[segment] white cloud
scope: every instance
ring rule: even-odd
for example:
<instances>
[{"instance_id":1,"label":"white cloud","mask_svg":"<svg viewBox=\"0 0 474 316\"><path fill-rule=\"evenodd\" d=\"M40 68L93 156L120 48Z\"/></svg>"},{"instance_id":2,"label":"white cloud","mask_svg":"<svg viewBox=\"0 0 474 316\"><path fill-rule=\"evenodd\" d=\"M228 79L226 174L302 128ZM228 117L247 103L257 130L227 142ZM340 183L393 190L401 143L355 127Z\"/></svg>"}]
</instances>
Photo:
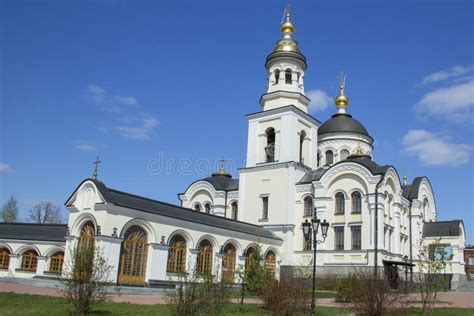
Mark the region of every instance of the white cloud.
<instances>
[{"instance_id":1,"label":"white cloud","mask_svg":"<svg viewBox=\"0 0 474 316\"><path fill-rule=\"evenodd\" d=\"M309 110L312 112L319 112L323 111L327 109L332 100L332 98L327 95L324 91L320 90L311 90L307 92L306 91L306 95L311 101L309 106Z\"/></svg>"},{"instance_id":2,"label":"white cloud","mask_svg":"<svg viewBox=\"0 0 474 316\"><path fill-rule=\"evenodd\" d=\"M471 147L466 144L462 144L451 142L449 138L420 129L421 130L409 130L403 139L403 151L410 156L417 157L422 164L429 166L457 166L465 164L469 162L470 158Z\"/></svg>"},{"instance_id":3,"label":"white cloud","mask_svg":"<svg viewBox=\"0 0 474 316\"><path fill-rule=\"evenodd\" d=\"M425 94L419 102L414 107L419 114L437 116L453 121L458 122L472 121L472 110L474 107L474 81L472 78L471 80L453 85L449 87L439 88Z\"/></svg>"},{"instance_id":4,"label":"white cloud","mask_svg":"<svg viewBox=\"0 0 474 316\"><path fill-rule=\"evenodd\" d=\"M437 82L445 80L462 76L474 70L474 66L464 66L458 65L446 70L445 70L433 73L424 77L421 83L421 85Z\"/></svg>"},{"instance_id":5,"label":"white cloud","mask_svg":"<svg viewBox=\"0 0 474 316\"><path fill-rule=\"evenodd\" d=\"M137 107L139 104L138 100L135 97L129 96L114 95L110 94L102 87L98 85L92 84L88 86L88 98L94 103L100 106L105 110L113 112L119 112L123 110L123 107Z\"/></svg>"},{"instance_id":6,"label":"white cloud","mask_svg":"<svg viewBox=\"0 0 474 316\"><path fill-rule=\"evenodd\" d=\"M158 121L156 117L150 115L146 115L132 120L137 122L133 125L128 125L118 126L117 130L121 136L128 139L139 140L146 140L150 139L153 132L157 125L158 125Z\"/></svg>"},{"instance_id":7,"label":"white cloud","mask_svg":"<svg viewBox=\"0 0 474 316\"><path fill-rule=\"evenodd\" d=\"M82 151L95 151L96 149L97 148L95 143L90 141L84 140L80 140L78 141L77 141L74 147L76 149Z\"/></svg>"},{"instance_id":8,"label":"white cloud","mask_svg":"<svg viewBox=\"0 0 474 316\"><path fill-rule=\"evenodd\" d=\"M5 173L14 172L14 171L9 164L1 162L0 163L0 173Z\"/></svg>"}]
</instances>

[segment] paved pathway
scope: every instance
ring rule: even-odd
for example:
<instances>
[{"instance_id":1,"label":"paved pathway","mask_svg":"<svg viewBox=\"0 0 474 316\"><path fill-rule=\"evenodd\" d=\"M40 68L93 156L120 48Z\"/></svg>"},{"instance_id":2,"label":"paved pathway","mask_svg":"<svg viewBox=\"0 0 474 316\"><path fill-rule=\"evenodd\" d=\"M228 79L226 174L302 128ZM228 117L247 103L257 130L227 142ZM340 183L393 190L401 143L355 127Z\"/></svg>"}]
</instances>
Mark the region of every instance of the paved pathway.
<instances>
[{"instance_id":1,"label":"paved pathway","mask_svg":"<svg viewBox=\"0 0 474 316\"><path fill-rule=\"evenodd\" d=\"M474 308L474 292L443 292L438 294L438 300L443 303L436 304L437 307L449 307L470 308ZM25 294L42 295L58 297L62 296L59 290L52 288L6 282L0 281L0 292L11 292ZM126 302L134 304L146 304L150 305L157 304L166 304L166 297L162 294L155 294L151 295L141 294L115 294L111 296L111 301L116 302ZM333 298L323 298L321 299L317 299L316 305L334 307L344 307L345 305L340 303L336 303ZM258 299L248 298L243 302L250 304L257 304L262 302ZM412 294L412 299L415 301L420 300L418 294ZM233 302L238 303L240 299L232 299Z\"/></svg>"}]
</instances>

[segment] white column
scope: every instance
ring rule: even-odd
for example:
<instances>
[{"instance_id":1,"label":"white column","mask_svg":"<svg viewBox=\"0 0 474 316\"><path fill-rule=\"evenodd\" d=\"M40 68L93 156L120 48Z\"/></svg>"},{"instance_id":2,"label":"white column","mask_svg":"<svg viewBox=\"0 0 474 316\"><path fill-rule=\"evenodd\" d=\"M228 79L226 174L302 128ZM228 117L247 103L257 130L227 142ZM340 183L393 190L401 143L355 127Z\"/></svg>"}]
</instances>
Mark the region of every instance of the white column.
<instances>
[{"instance_id":1,"label":"white column","mask_svg":"<svg viewBox=\"0 0 474 316\"><path fill-rule=\"evenodd\" d=\"M76 238L73 236L66 236L65 251L63 266L62 272L62 276L65 277L65 274L71 269L72 265L72 257L76 242Z\"/></svg>"},{"instance_id":2,"label":"white column","mask_svg":"<svg viewBox=\"0 0 474 316\"><path fill-rule=\"evenodd\" d=\"M147 274L146 278L147 282L150 280L166 280L166 275L168 255L169 246L167 245L152 243L149 249L149 258L147 266Z\"/></svg>"},{"instance_id":3,"label":"white column","mask_svg":"<svg viewBox=\"0 0 474 316\"><path fill-rule=\"evenodd\" d=\"M9 257L10 257L9 261L8 274L9 277L14 277L15 275L15 270L17 266L18 258L19 260L19 255L17 254L10 254Z\"/></svg>"},{"instance_id":4,"label":"white column","mask_svg":"<svg viewBox=\"0 0 474 316\"><path fill-rule=\"evenodd\" d=\"M46 265L47 261L48 258L45 256L38 256L37 259L38 260L37 263L36 275L39 276L43 276L46 269Z\"/></svg>"},{"instance_id":5,"label":"white column","mask_svg":"<svg viewBox=\"0 0 474 316\"><path fill-rule=\"evenodd\" d=\"M397 254L400 254L401 252L400 237L400 226L401 222L399 209L395 211L394 226L394 250L393 252Z\"/></svg>"},{"instance_id":6,"label":"white column","mask_svg":"<svg viewBox=\"0 0 474 316\"><path fill-rule=\"evenodd\" d=\"M189 251L188 270L189 275L191 276L195 273L197 262L198 249L190 249Z\"/></svg>"},{"instance_id":7,"label":"white column","mask_svg":"<svg viewBox=\"0 0 474 316\"><path fill-rule=\"evenodd\" d=\"M240 272L240 275L237 275L236 278L236 283L242 283L242 278L245 271L245 263L246 257L244 256L238 256L237 261L236 271Z\"/></svg>"},{"instance_id":8,"label":"white column","mask_svg":"<svg viewBox=\"0 0 474 316\"><path fill-rule=\"evenodd\" d=\"M120 251L122 239L116 237L112 237L100 235L95 237L95 240L98 248L106 262L106 264L112 267L111 271L109 275L109 279L105 281L107 282L116 283L117 281L119 265L120 257Z\"/></svg>"},{"instance_id":9,"label":"white column","mask_svg":"<svg viewBox=\"0 0 474 316\"><path fill-rule=\"evenodd\" d=\"M217 253L215 254L214 265L214 272L215 278L217 282L220 282L222 277L222 268L223 254L219 253Z\"/></svg>"}]
</instances>

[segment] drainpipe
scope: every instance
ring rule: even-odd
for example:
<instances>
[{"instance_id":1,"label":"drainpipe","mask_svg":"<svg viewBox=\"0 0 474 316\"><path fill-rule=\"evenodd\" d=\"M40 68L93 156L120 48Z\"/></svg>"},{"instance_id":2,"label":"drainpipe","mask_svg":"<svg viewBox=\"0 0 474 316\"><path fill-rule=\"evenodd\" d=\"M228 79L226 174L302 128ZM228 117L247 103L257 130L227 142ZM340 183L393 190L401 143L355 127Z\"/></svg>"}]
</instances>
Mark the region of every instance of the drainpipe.
<instances>
[{"instance_id":1,"label":"drainpipe","mask_svg":"<svg viewBox=\"0 0 474 316\"><path fill-rule=\"evenodd\" d=\"M412 258L413 251L412 232L412 200L410 200L409 213L409 236L410 246L409 250L410 260L410 282L412 285L413 281L413 256Z\"/></svg>"},{"instance_id":2,"label":"drainpipe","mask_svg":"<svg viewBox=\"0 0 474 316\"><path fill-rule=\"evenodd\" d=\"M227 218L227 203L228 191L225 191L225 198L224 213L224 218Z\"/></svg>"},{"instance_id":3,"label":"drainpipe","mask_svg":"<svg viewBox=\"0 0 474 316\"><path fill-rule=\"evenodd\" d=\"M384 177L382 176L378 183L376 184L375 191L375 228L374 249L374 279L378 278L377 277L378 271L378 229L379 231L378 222L378 189L380 186L382 182Z\"/></svg>"}]
</instances>

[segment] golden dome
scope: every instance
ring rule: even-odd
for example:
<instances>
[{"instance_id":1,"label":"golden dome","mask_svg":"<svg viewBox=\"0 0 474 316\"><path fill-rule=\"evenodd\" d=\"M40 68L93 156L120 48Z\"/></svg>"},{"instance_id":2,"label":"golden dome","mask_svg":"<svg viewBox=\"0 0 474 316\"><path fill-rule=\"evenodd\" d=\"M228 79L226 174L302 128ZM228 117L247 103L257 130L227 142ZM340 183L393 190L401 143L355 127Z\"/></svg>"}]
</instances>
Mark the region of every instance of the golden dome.
<instances>
[{"instance_id":1,"label":"golden dome","mask_svg":"<svg viewBox=\"0 0 474 316\"><path fill-rule=\"evenodd\" d=\"M340 78L340 92L338 96L334 99L334 103L341 113L345 113L345 109L346 109L349 103L349 99L345 96L344 92L345 86L345 81L346 77L341 71Z\"/></svg>"},{"instance_id":2,"label":"golden dome","mask_svg":"<svg viewBox=\"0 0 474 316\"><path fill-rule=\"evenodd\" d=\"M281 32L285 35L292 35L294 33L295 29L293 25L289 19L289 14L287 17L287 21L281 25Z\"/></svg>"},{"instance_id":3,"label":"golden dome","mask_svg":"<svg viewBox=\"0 0 474 316\"><path fill-rule=\"evenodd\" d=\"M344 95L344 87L342 84L340 87L340 94L334 100L336 107L346 109L349 103L349 99Z\"/></svg>"},{"instance_id":4,"label":"golden dome","mask_svg":"<svg viewBox=\"0 0 474 316\"><path fill-rule=\"evenodd\" d=\"M297 45L296 41L295 41L292 39L282 39L278 41L273 51L274 52L292 52L301 53L300 50Z\"/></svg>"}]
</instances>

